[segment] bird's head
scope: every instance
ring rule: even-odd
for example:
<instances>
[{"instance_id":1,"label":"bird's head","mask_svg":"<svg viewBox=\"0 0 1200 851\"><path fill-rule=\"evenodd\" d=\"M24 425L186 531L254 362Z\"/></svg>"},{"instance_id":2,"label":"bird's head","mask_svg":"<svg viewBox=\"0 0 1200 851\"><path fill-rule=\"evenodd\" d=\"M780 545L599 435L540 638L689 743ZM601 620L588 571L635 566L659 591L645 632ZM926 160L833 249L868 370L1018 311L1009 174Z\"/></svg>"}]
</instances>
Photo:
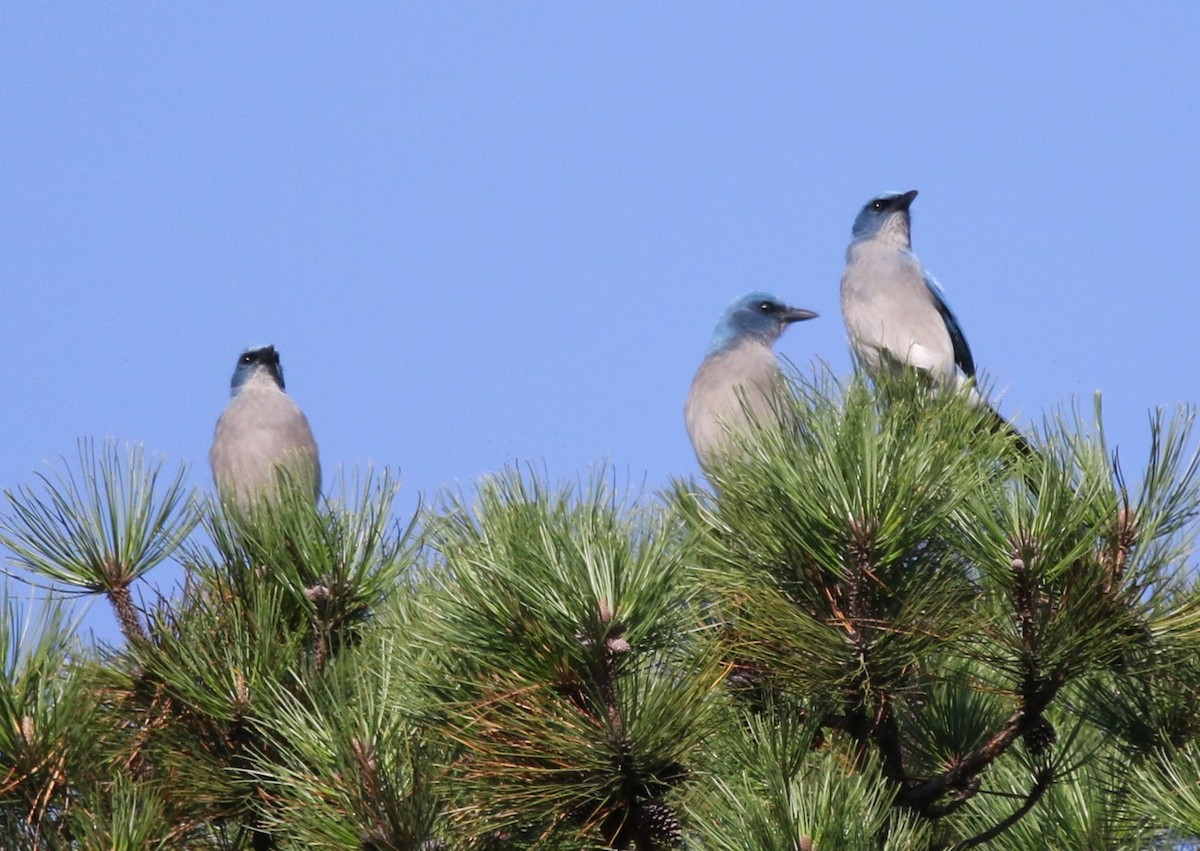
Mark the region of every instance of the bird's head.
<instances>
[{"instance_id":1,"label":"bird's head","mask_svg":"<svg viewBox=\"0 0 1200 851\"><path fill-rule=\"evenodd\" d=\"M231 391L235 395L247 381L256 374L263 373L270 377L280 389L284 389L284 378L279 356L273 345L269 345L244 351L239 357L231 381Z\"/></svg>"},{"instance_id":2,"label":"bird's head","mask_svg":"<svg viewBox=\"0 0 1200 851\"><path fill-rule=\"evenodd\" d=\"M770 346L790 324L818 317L816 312L789 306L770 294L763 292L751 292L737 299L727 307L715 329L709 353L718 352L749 338L755 338Z\"/></svg>"},{"instance_id":3,"label":"bird's head","mask_svg":"<svg viewBox=\"0 0 1200 851\"><path fill-rule=\"evenodd\" d=\"M868 202L858 215L853 225L852 234L855 242L880 237L906 248L911 246L909 208L918 193L916 189L904 193L890 192L882 194Z\"/></svg>"}]
</instances>

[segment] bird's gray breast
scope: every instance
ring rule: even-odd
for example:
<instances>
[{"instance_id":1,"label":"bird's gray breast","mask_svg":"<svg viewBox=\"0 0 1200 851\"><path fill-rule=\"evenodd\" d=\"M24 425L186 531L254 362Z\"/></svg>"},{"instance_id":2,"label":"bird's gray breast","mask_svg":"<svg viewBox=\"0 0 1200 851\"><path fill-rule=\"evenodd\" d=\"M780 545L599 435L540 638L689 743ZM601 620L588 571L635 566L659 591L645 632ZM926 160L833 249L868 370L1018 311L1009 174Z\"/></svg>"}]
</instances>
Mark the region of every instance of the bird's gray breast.
<instances>
[{"instance_id":1,"label":"bird's gray breast","mask_svg":"<svg viewBox=\"0 0 1200 851\"><path fill-rule=\"evenodd\" d=\"M841 303L843 315L853 348L868 370L874 373L884 364L907 364L937 374L954 372L953 348L951 339L927 285L920 264L910 252L890 247L865 243L851 246L841 284Z\"/></svg>"},{"instance_id":2,"label":"bird's gray breast","mask_svg":"<svg viewBox=\"0 0 1200 851\"><path fill-rule=\"evenodd\" d=\"M316 444L306 417L293 400L280 390L245 390L230 402L217 424L210 456L214 478L222 494L232 489L242 501L275 483L277 466L285 466L295 475L311 480L317 493L320 487L320 469Z\"/></svg>"},{"instance_id":3,"label":"bird's gray breast","mask_svg":"<svg viewBox=\"0 0 1200 851\"><path fill-rule=\"evenodd\" d=\"M702 466L707 466L714 452L728 440L731 432L747 428L751 417L760 424L768 423L775 416L774 397L784 381L772 348L757 341L752 341L706 358L694 378L685 407L685 422L693 447Z\"/></svg>"}]
</instances>

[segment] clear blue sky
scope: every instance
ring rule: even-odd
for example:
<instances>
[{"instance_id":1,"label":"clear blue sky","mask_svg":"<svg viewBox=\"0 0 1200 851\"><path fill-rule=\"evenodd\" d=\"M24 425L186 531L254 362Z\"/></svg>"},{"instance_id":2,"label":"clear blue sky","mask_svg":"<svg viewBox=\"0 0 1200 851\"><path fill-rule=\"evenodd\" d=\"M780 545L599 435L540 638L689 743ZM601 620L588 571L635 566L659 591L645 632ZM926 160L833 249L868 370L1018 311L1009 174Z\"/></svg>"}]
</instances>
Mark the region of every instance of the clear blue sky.
<instances>
[{"instance_id":1,"label":"clear blue sky","mask_svg":"<svg viewBox=\"0 0 1200 851\"><path fill-rule=\"evenodd\" d=\"M74 3L6 5L0 13L0 360L0 487L26 482L83 436L117 437L189 463L194 484L208 487L207 451L237 354L249 344L274 343L319 441L327 481L341 464L383 463L400 469L405 505L520 459L566 479L607 458L620 475L654 488L697 470L682 422L681 403L719 311L737 294L763 288L823 315L787 333L779 350L801 365L816 355L849 370L837 287L852 218L880 190L915 188L914 249L945 286L981 368L1004 394L1003 410L1026 424L1050 407L1103 390L1109 435L1133 468L1145 457L1147 409L1197 399L1200 276L1193 258L1200 230L1200 4L401 3ZM108 635L107 611L91 618Z\"/></svg>"}]
</instances>

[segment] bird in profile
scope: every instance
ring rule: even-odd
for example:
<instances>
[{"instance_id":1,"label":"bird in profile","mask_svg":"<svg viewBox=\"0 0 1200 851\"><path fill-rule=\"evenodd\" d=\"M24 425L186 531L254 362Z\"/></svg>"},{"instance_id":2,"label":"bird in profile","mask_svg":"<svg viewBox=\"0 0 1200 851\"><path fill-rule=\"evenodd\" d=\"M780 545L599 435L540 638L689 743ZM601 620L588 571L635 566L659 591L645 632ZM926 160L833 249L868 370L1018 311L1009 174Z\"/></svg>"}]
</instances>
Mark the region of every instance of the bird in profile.
<instances>
[{"instance_id":1,"label":"bird in profile","mask_svg":"<svg viewBox=\"0 0 1200 851\"><path fill-rule=\"evenodd\" d=\"M217 423L210 453L210 463L217 488L223 502L245 508L261 497L273 493L282 479L300 487L311 488L315 499L320 495L321 475L317 447L307 419L297 404L286 394L282 368L277 350L271 345L245 351L239 357L231 381L231 399Z\"/></svg>"},{"instance_id":2,"label":"bird in profile","mask_svg":"<svg viewBox=\"0 0 1200 851\"><path fill-rule=\"evenodd\" d=\"M751 292L737 299L726 308L715 328L709 349L693 380L684 408L687 431L701 467L707 470L732 433L745 429L752 419L761 425L776 417L775 396L786 384L773 349L774 343L791 323L815 318L818 314L812 311L789 306L766 292Z\"/></svg>"},{"instance_id":3,"label":"bird in profile","mask_svg":"<svg viewBox=\"0 0 1200 851\"><path fill-rule=\"evenodd\" d=\"M912 368L925 375L936 388L964 390L973 403L987 408L997 429L1010 433L1025 455L1034 451L1012 425L987 404L974 386L975 364L969 345L940 285L924 268L911 249L911 220L909 209L918 192L913 190L902 193L885 193L868 202L855 219L840 288L841 308L853 351L867 372L874 378Z\"/></svg>"}]
</instances>

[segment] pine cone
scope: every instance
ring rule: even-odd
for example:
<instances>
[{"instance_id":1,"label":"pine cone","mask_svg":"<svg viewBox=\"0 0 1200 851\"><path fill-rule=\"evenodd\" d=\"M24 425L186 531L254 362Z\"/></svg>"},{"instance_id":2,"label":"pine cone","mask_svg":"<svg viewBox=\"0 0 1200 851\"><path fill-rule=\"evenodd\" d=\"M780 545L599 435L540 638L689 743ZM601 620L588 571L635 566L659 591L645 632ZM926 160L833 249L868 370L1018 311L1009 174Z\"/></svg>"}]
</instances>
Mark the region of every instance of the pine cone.
<instances>
[{"instance_id":1,"label":"pine cone","mask_svg":"<svg viewBox=\"0 0 1200 851\"><path fill-rule=\"evenodd\" d=\"M1045 754L1057 742L1057 734L1052 724L1044 718L1039 718L1035 724L1024 734L1023 739L1025 747L1031 755L1038 756Z\"/></svg>"},{"instance_id":2,"label":"pine cone","mask_svg":"<svg viewBox=\"0 0 1200 851\"><path fill-rule=\"evenodd\" d=\"M654 799L640 803L638 810L638 817L641 827L657 841L676 847L684 845L682 825L672 810L662 799Z\"/></svg>"}]
</instances>

